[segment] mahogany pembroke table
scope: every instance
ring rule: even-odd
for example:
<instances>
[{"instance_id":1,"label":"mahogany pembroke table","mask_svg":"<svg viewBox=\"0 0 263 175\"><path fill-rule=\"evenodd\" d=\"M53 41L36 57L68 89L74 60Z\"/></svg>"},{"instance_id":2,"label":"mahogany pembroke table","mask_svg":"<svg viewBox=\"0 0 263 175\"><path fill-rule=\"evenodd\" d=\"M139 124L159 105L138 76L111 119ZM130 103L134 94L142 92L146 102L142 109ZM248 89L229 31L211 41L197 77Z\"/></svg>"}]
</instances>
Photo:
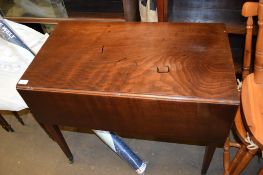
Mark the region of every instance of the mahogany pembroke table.
<instances>
[{"instance_id":1,"label":"mahogany pembroke table","mask_svg":"<svg viewBox=\"0 0 263 175\"><path fill-rule=\"evenodd\" d=\"M75 22L60 22L21 79L28 80L28 84L18 84L17 88L31 110L35 118L50 136L56 141L67 156L71 161L73 157L57 125L64 125L82 128L96 129L113 131L122 136L135 138L201 145L205 145L206 149L203 162L202 173L206 173L216 147L223 145L230 131L239 102L238 92L237 92L234 66L227 35L224 24L159 23L100 23L73 21Z\"/></svg>"}]
</instances>

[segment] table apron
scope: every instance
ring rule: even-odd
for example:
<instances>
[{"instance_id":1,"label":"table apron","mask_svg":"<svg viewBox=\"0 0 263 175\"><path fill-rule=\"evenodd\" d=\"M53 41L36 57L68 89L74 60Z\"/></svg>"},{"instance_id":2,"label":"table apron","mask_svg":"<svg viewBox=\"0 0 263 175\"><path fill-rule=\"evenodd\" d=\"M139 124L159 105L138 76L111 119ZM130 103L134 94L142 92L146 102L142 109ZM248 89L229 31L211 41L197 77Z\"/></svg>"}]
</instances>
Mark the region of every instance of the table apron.
<instances>
[{"instance_id":1,"label":"table apron","mask_svg":"<svg viewBox=\"0 0 263 175\"><path fill-rule=\"evenodd\" d=\"M32 112L35 118L41 123L47 123L57 125L63 125L83 128L107 130L116 132L121 135L137 138L173 142L180 142L204 145L211 144L223 145L225 140L228 135L233 122L237 107L236 105L212 104L206 103L190 102L170 101L147 99L100 96L77 94L35 91L19 90Z\"/></svg>"}]
</instances>

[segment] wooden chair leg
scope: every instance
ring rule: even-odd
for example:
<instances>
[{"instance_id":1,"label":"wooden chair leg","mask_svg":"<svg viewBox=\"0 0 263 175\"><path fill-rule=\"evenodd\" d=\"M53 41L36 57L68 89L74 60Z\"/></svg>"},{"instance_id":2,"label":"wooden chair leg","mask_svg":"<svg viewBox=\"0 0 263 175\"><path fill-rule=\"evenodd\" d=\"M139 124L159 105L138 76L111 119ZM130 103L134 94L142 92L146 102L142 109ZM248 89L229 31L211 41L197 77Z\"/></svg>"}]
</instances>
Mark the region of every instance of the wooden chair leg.
<instances>
[{"instance_id":1,"label":"wooden chair leg","mask_svg":"<svg viewBox=\"0 0 263 175\"><path fill-rule=\"evenodd\" d=\"M230 164L230 168L229 171L231 175L232 175L233 172L236 168L240 162L240 161L246 152L246 145L242 144L241 147L237 152L234 158L231 162Z\"/></svg>"},{"instance_id":2,"label":"wooden chair leg","mask_svg":"<svg viewBox=\"0 0 263 175\"><path fill-rule=\"evenodd\" d=\"M256 154L258 150L259 149L255 149L253 150L246 150L246 151L242 158L235 169L233 171L231 174L232 175L239 175L244 169L248 164L250 161Z\"/></svg>"},{"instance_id":3,"label":"wooden chair leg","mask_svg":"<svg viewBox=\"0 0 263 175\"><path fill-rule=\"evenodd\" d=\"M19 122L23 125L25 125L21 117L19 116L18 112L14 111L12 111L12 112Z\"/></svg>"},{"instance_id":4,"label":"wooden chair leg","mask_svg":"<svg viewBox=\"0 0 263 175\"><path fill-rule=\"evenodd\" d=\"M8 131L14 132L14 131L10 124L5 120L1 114L0 115L0 123L3 128L8 132L10 132Z\"/></svg>"},{"instance_id":5,"label":"wooden chair leg","mask_svg":"<svg viewBox=\"0 0 263 175\"><path fill-rule=\"evenodd\" d=\"M55 140L65 154L68 158L71 164L72 162L73 164L73 156L63 136L58 126L56 125L54 125L42 124L43 128L45 128L45 130L49 136Z\"/></svg>"},{"instance_id":6,"label":"wooden chair leg","mask_svg":"<svg viewBox=\"0 0 263 175\"><path fill-rule=\"evenodd\" d=\"M224 175L230 175L230 139L229 136L226 140L225 144L224 145Z\"/></svg>"}]
</instances>

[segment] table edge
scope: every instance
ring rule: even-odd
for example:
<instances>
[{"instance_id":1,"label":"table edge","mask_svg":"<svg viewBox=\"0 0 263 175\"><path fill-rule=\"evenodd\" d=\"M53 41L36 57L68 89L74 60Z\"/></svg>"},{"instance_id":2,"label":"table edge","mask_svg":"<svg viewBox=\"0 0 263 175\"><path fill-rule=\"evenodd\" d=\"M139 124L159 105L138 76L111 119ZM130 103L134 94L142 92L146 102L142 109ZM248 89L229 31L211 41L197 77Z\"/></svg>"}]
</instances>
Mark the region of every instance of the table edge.
<instances>
[{"instance_id":1,"label":"table edge","mask_svg":"<svg viewBox=\"0 0 263 175\"><path fill-rule=\"evenodd\" d=\"M16 89L20 92L24 91L39 92L46 92L53 93L70 94L86 95L95 96L106 96L110 97L127 98L141 99L150 100L162 100L167 101L184 102L203 103L216 104L231 105L237 106L240 105L240 100L229 100L212 98L210 99L206 98L202 98L190 96L175 96L163 95L143 94L128 93L116 92L111 92L91 91L84 90L68 89L63 89L49 88L33 87L17 85Z\"/></svg>"}]
</instances>

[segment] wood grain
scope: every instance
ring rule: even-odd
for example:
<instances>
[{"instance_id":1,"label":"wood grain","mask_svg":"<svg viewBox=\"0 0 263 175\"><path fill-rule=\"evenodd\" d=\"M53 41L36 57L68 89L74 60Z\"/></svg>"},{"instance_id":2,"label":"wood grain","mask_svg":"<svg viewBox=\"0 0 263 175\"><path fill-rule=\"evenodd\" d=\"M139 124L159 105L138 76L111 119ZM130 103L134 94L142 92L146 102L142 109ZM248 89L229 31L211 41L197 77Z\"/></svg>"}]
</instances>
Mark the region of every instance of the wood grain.
<instances>
[{"instance_id":1,"label":"wood grain","mask_svg":"<svg viewBox=\"0 0 263 175\"><path fill-rule=\"evenodd\" d=\"M29 80L27 87L19 87L22 88L32 87L34 90L47 88L54 91L65 90L104 95L121 96L130 96L144 98L166 98L175 100L192 101L198 101L219 103L238 104L233 63L226 35L224 26L220 24L170 24L110 23L64 22L58 25L58 30L53 33L36 58L31 65L29 70L24 74L23 79ZM169 73L161 74L157 72L157 66L169 66Z\"/></svg>"},{"instance_id":2,"label":"wood grain","mask_svg":"<svg viewBox=\"0 0 263 175\"><path fill-rule=\"evenodd\" d=\"M17 85L18 90L30 108L38 122L43 126L51 137L56 140L69 159L71 160L71 154L59 130L48 131L49 126L65 125L83 128L107 130L116 132L122 136L170 142L176 142L203 145L207 146L202 168L202 173L206 172L212 159L214 151L217 146L222 146L230 130L239 102L236 86L233 61L224 25L220 24L132 23L92 23L75 21L77 22L62 22L57 27L22 77L30 82L26 85Z\"/></svg>"},{"instance_id":3,"label":"wood grain","mask_svg":"<svg viewBox=\"0 0 263 175\"><path fill-rule=\"evenodd\" d=\"M76 126L80 128L87 128L108 130L116 132L121 135L129 137L165 141L204 145L207 143L216 143L220 146L222 146L234 119L236 108L231 105L223 105L191 103L185 102L186 103L170 101L138 99L132 98L112 97L92 95L75 94L55 92L48 92L34 91L34 93L24 90L21 94L26 101L34 115L40 123L59 124L69 126ZM216 122L219 127L215 127L212 123Z\"/></svg>"},{"instance_id":4,"label":"wood grain","mask_svg":"<svg viewBox=\"0 0 263 175\"><path fill-rule=\"evenodd\" d=\"M236 134L239 138L241 147L237 152L234 158L230 163L229 159L230 155L229 151L231 144L228 140L225 143L224 159L225 175L237 175L241 173L245 168L249 162L258 152L262 150L263 136L262 128L263 106L262 100L263 98L263 85L262 87L263 74L261 73L262 69L262 53L263 49L262 44L262 17L263 13L262 8L263 1L261 0L260 4L252 2L246 2L243 7L242 14L244 17L248 17L247 22L247 30L245 48L244 54L243 73L242 72L243 80L241 98L242 104L240 108L237 112L235 119L235 130ZM257 38L256 50L255 73L249 74L251 69L250 68L252 48L253 16L259 15L258 21L259 27L259 32ZM253 149L249 149L250 143L246 141L248 134L251 139L257 146ZM254 77L256 73L257 77Z\"/></svg>"},{"instance_id":5,"label":"wood grain","mask_svg":"<svg viewBox=\"0 0 263 175\"><path fill-rule=\"evenodd\" d=\"M254 141L262 148L263 148L263 136L262 127L261 123L263 122L263 105L262 101L263 97L263 86L260 84L255 83L254 78L254 73L248 75L247 78L246 78L243 83L242 94L242 104L244 113L245 121L245 126L248 126L247 131L254 137Z\"/></svg>"}]
</instances>

